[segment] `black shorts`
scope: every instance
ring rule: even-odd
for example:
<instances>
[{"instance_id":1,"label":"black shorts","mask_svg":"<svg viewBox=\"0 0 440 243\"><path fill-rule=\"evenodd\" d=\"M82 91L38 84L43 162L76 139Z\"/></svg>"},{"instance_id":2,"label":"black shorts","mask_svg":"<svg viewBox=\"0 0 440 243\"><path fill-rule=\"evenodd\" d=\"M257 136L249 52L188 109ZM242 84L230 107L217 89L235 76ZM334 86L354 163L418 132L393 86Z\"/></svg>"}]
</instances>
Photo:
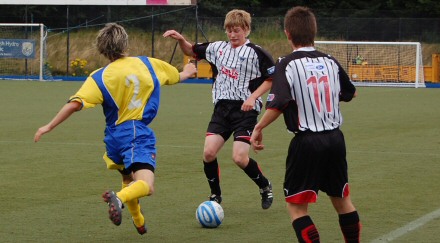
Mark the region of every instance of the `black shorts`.
<instances>
[{"instance_id":1,"label":"black shorts","mask_svg":"<svg viewBox=\"0 0 440 243\"><path fill-rule=\"evenodd\" d=\"M210 122L207 129L207 136L215 134L221 135L226 142L233 133L234 141L241 141L250 144L250 138L252 134L254 128L257 122L258 112L254 110L248 111L242 111L241 108L243 101L224 100L220 100L215 106Z\"/></svg>"},{"instance_id":2,"label":"black shorts","mask_svg":"<svg viewBox=\"0 0 440 243\"><path fill-rule=\"evenodd\" d=\"M154 174L155 169L151 164L145 163L134 163L127 169L128 168L119 169L118 171L123 175L129 175L133 172L135 172L142 169L146 169L152 171Z\"/></svg>"},{"instance_id":3,"label":"black shorts","mask_svg":"<svg viewBox=\"0 0 440 243\"><path fill-rule=\"evenodd\" d=\"M285 202L296 203L311 203L316 202L319 190L326 192L328 196L343 198L349 194L347 165L345 140L343 134L339 129L316 133L310 132L297 133L291 141L286 162L286 170L284 184Z\"/></svg>"}]
</instances>

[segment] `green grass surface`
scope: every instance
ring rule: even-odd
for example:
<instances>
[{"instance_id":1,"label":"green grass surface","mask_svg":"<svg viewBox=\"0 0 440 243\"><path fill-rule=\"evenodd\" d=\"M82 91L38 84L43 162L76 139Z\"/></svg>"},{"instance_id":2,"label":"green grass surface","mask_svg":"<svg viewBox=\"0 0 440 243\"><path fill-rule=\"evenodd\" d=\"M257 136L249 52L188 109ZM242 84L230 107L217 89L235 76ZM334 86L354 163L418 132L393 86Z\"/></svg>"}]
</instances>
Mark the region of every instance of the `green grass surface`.
<instances>
[{"instance_id":1,"label":"green grass surface","mask_svg":"<svg viewBox=\"0 0 440 243\"><path fill-rule=\"evenodd\" d=\"M210 84L185 84L163 87L160 111L152 126L158 138L158 163L154 196L140 200L146 217L149 231L147 235L139 236L132 225L128 211L124 211L122 226L115 227L107 217L107 207L100 197L105 189L120 189L120 177L116 172L107 170L101 157L104 151L103 138L104 120L101 107L82 111L73 115L70 119L42 138L39 143L33 143L33 137L37 128L49 121L66 101L80 87L81 82L0 81L0 96L2 100L0 111L1 199L0 216L0 242L140 242L296 242L286 211L282 187L287 146L291 138L280 118L264 132L265 151L250 155L257 160L274 187L275 200L270 210L261 210L258 188L231 160L231 141L227 142L219 157L222 175L223 203L226 218L218 229L202 229L195 220L195 208L210 195L201 160L205 130L212 111ZM362 241L369 242L440 208L439 198L440 152L440 93L440 89L386 88L360 88L358 97L351 102L341 104L345 121L342 129L346 137L352 198L359 211L363 226ZM310 213L319 230L322 242L343 242L337 221L337 216L324 193L320 193L318 203L310 205ZM439 242L440 219L436 218L398 238L394 242Z\"/></svg>"}]
</instances>

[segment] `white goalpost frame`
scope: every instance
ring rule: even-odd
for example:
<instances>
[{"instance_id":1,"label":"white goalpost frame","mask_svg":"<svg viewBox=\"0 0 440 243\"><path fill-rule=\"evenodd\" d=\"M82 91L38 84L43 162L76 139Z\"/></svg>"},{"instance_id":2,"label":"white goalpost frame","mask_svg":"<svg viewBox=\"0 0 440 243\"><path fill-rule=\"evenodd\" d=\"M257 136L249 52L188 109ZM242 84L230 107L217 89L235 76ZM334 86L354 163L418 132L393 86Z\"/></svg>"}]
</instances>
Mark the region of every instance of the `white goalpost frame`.
<instances>
[{"instance_id":1,"label":"white goalpost frame","mask_svg":"<svg viewBox=\"0 0 440 243\"><path fill-rule=\"evenodd\" d=\"M415 78L413 82L395 82L352 82L358 86L382 86L405 87L413 87L417 88L421 87L425 87L424 78L422 59L421 44L420 42L374 42L352 41L315 41L315 46L317 50L320 50L320 45L351 45L368 46L366 45L375 46L381 45L388 46L414 46L415 50L414 54L415 56ZM332 54L332 50L321 50L324 52L331 55L336 57L339 62L338 56ZM350 70L346 70L348 74ZM348 53L343 53L347 56ZM344 66L342 62L341 65ZM349 78L352 79L352 77Z\"/></svg>"},{"instance_id":2,"label":"white goalpost frame","mask_svg":"<svg viewBox=\"0 0 440 243\"><path fill-rule=\"evenodd\" d=\"M39 26L40 35L40 39L39 43L40 47L39 60L40 58L39 67L39 81L44 81L43 75L44 57L44 41L45 37L44 32L44 24L38 23L40 24L36 23L32 24L33 23L0 23L0 28L1 26L10 27L27 27L25 26L33 27L37 27Z\"/></svg>"}]
</instances>

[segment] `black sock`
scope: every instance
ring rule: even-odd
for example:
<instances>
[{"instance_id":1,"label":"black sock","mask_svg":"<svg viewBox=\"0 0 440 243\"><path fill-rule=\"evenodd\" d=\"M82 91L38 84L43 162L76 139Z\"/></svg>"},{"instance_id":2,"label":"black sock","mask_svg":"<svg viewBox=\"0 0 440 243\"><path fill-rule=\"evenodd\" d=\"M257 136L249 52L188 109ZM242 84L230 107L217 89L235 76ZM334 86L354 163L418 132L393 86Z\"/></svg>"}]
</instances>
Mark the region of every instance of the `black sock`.
<instances>
[{"instance_id":1,"label":"black sock","mask_svg":"<svg viewBox=\"0 0 440 243\"><path fill-rule=\"evenodd\" d=\"M204 171L210 187L212 195L213 194L215 194L219 196L221 195L220 182L220 178L219 174L220 174L218 163L216 158L215 160L211 162L207 162L203 161L204 163Z\"/></svg>"},{"instance_id":2,"label":"black sock","mask_svg":"<svg viewBox=\"0 0 440 243\"><path fill-rule=\"evenodd\" d=\"M251 158L249 158L249 162L247 166L243 169L246 174L257 184L259 188L263 188L268 186L269 185L269 181L268 180L262 173L256 161Z\"/></svg>"},{"instance_id":3,"label":"black sock","mask_svg":"<svg viewBox=\"0 0 440 243\"><path fill-rule=\"evenodd\" d=\"M320 241L319 234L311 218L307 215L296 219L292 222L292 225L294 229L299 242L302 243L310 242L315 243L319 243Z\"/></svg>"},{"instance_id":4,"label":"black sock","mask_svg":"<svg viewBox=\"0 0 440 243\"><path fill-rule=\"evenodd\" d=\"M348 243L356 243L360 242L360 236L361 226L359 218L357 211L355 211L345 214L340 214L339 217L339 222L341 230L344 236L345 242Z\"/></svg>"}]
</instances>

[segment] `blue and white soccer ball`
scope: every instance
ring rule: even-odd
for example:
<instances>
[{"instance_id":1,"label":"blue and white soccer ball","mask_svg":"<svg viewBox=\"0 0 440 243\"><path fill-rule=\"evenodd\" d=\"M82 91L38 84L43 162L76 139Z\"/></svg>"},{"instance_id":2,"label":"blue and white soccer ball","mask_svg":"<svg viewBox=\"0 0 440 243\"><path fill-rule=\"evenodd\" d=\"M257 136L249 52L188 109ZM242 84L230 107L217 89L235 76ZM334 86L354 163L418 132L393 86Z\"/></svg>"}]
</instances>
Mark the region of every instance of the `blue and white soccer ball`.
<instances>
[{"instance_id":1,"label":"blue and white soccer ball","mask_svg":"<svg viewBox=\"0 0 440 243\"><path fill-rule=\"evenodd\" d=\"M215 228L219 226L222 222L224 218L224 213L223 209L220 204L214 201L205 201L199 205L196 211L196 217L197 221L201 224L202 227L209 228Z\"/></svg>"}]
</instances>

